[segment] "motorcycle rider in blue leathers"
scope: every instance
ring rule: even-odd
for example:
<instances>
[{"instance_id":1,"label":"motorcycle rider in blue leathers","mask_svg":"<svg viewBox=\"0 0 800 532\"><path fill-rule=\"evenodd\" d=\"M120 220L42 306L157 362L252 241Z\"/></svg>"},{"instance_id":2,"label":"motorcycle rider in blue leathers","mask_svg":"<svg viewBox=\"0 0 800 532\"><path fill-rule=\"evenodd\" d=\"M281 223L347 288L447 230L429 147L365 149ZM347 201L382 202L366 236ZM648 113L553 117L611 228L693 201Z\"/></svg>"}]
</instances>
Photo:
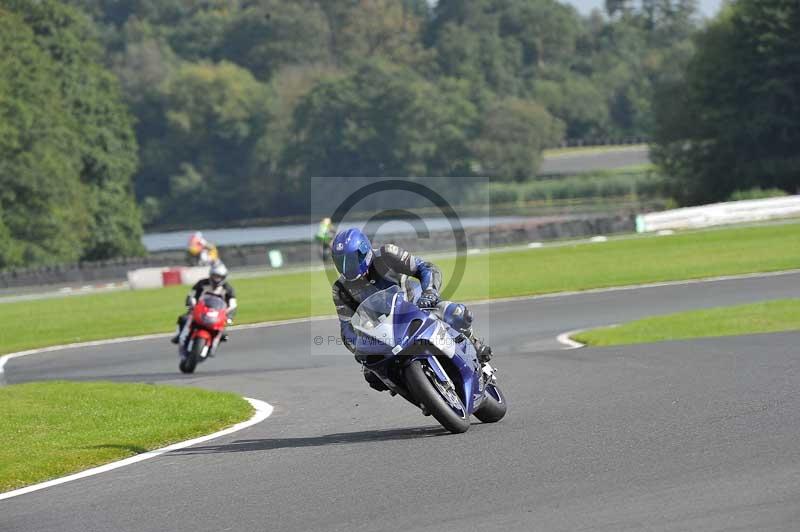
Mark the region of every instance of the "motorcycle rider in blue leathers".
<instances>
[{"instance_id":1,"label":"motorcycle rider in blue leathers","mask_svg":"<svg viewBox=\"0 0 800 532\"><path fill-rule=\"evenodd\" d=\"M406 275L418 279L422 289L422 295L417 303L419 307L431 309L444 321L474 343L481 364L491 360L492 350L475 336L472 326L473 314L464 305L441 300L439 294L442 283L442 272L433 264L424 260L393 244L388 244L374 250L370 241L364 233L353 227L337 234L331 245L332 258L340 277L333 283L332 296L340 322L342 341L350 352L355 352L356 333L350 322L359 304L370 295L400 283L401 276ZM365 372L365 378L372 388L382 391L387 389L383 382L370 372Z\"/></svg>"}]
</instances>

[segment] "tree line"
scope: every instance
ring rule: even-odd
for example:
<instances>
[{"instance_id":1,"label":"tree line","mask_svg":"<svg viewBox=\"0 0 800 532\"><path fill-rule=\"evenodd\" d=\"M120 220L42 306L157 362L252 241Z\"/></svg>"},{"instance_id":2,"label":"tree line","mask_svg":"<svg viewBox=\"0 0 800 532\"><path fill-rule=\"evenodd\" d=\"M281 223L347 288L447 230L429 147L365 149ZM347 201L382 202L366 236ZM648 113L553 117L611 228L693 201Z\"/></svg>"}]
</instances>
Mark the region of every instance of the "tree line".
<instances>
[{"instance_id":1,"label":"tree line","mask_svg":"<svg viewBox=\"0 0 800 532\"><path fill-rule=\"evenodd\" d=\"M309 176L426 176L490 175L500 180L522 181L535 176L542 148L568 138L642 136L651 128L650 94L665 67L681 52L698 23L694 0L667 1L671 10L652 13L646 0L610 6L609 13L582 17L574 8L553 0L441 0L432 7L426 0L139 0L124 3L108 0L69 0L94 18L106 53L105 62L120 79L126 99L135 117L141 157L134 184L147 224L204 223L297 214L307 209Z\"/></svg>"},{"instance_id":2,"label":"tree line","mask_svg":"<svg viewBox=\"0 0 800 532\"><path fill-rule=\"evenodd\" d=\"M706 28L698 17L697 0L606 0L605 9L583 17L573 7L551 0L389 0L0 0L0 213L0 267L96 259L141 253L141 226L222 224L244 219L278 217L309 212L309 176L490 176L498 182L526 182L534 179L543 148L570 139L653 135L657 160L672 180L672 193L683 203L722 199L737 189L758 186L796 187L797 103L798 4L790 0L736 0Z\"/></svg>"},{"instance_id":3,"label":"tree line","mask_svg":"<svg viewBox=\"0 0 800 532\"><path fill-rule=\"evenodd\" d=\"M795 194L800 193L800 3L795 0L740 0L732 3L695 37L696 53L686 59L673 77L665 79L655 94L654 121L655 159L672 181L672 194L683 204L698 204L723 200L753 189L776 189Z\"/></svg>"},{"instance_id":4,"label":"tree line","mask_svg":"<svg viewBox=\"0 0 800 532\"><path fill-rule=\"evenodd\" d=\"M137 146L131 117L114 74L102 67L104 51L96 41L84 39L96 30L90 20L74 10L58 3L29 0L1 0L0 5L0 263L1 267L105 259L120 255L142 254L140 212L135 204L131 179L137 167Z\"/></svg>"}]
</instances>

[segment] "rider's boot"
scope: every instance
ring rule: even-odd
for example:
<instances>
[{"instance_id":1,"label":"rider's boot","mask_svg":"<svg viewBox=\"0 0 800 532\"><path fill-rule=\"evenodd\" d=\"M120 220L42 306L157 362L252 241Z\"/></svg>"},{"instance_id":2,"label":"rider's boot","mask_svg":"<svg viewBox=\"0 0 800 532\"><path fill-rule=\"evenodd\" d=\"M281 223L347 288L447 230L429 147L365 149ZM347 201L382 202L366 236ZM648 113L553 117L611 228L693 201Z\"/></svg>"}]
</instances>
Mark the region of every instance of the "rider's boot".
<instances>
[{"instance_id":1,"label":"rider's boot","mask_svg":"<svg viewBox=\"0 0 800 532\"><path fill-rule=\"evenodd\" d=\"M487 364L492 357L492 351L491 347L486 344L475 334L473 329L470 329L469 333L464 335L473 343L476 350L479 361L483 364Z\"/></svg>"},{"instance_id":2,"label":"rider's boot","mask_svg":"<svg viewBox=\"0 0 800 532\"><path fill-rule=\"evenodd\" d=\"M382 380L373 373L365 370L364 373L364 377L367 382L372 389L379 391L385 391L389 389Z\"/></svg>"},{"instance_id":3,"label":"rider's boot","mask_svg":"<svg viewBox=\"0 0 800 532\"><path fill-rule=\"evenodd\" d=\"M172 338L171 336L170 342L177 345L179 342L179 340L181 332L181 328L182 327L178 326L175 334Z\"/></svg>"}]
</instances>

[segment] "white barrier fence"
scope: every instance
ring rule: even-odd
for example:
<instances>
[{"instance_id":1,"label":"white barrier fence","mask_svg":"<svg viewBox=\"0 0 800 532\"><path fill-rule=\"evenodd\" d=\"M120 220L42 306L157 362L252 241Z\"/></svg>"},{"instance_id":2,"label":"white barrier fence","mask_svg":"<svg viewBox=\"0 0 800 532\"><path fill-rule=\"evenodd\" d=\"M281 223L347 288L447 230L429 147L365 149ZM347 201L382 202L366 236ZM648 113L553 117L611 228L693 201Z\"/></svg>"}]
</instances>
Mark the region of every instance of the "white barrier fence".
<instances>
[{"instance_id":1,"label":"white barrier fence","mask_svg":"<svg viewBox=\"0 0 800 532\"><path fill-rule=\"evenodd\" d=\"M141 289L156 288L173 285L193 285L198 281L208 276L208 267L167 267L165 268L146 268L129 271L127 274L128 282L131 289Z\"/></svg>"},{"instance_id":2,"label":"white barrier fence","mask_svg":"<svg viewBox=\"0 0 800 532\"><path fill-rule=\"evenodd\" d=\"M796 216L800 216L800 195L782 197L711 204L646 214L637 216L636 227L638 233L653 231L702 228L727 224L762 221Z\"/></svg>"}]
</instances>

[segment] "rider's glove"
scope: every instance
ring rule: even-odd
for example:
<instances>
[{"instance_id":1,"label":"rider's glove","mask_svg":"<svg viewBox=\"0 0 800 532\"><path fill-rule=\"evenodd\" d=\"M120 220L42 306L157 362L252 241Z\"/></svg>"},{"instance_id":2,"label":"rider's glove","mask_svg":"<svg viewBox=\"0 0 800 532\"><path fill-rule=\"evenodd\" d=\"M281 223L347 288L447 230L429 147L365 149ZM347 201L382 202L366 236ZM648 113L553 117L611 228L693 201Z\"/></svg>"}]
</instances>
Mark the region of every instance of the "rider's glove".
<instances>
[{"instance_id":1,"label":"rider's glove","mask_svg":"<svg viewBox=\"0 0 800 532\"><path fill-rule=\"evenodd\" d=\"M427 288L422 294L417 303L420 308L434 308L438 304L440 300L440 296L436 290L432 288Z\"/></svg>"}]
</instances>

